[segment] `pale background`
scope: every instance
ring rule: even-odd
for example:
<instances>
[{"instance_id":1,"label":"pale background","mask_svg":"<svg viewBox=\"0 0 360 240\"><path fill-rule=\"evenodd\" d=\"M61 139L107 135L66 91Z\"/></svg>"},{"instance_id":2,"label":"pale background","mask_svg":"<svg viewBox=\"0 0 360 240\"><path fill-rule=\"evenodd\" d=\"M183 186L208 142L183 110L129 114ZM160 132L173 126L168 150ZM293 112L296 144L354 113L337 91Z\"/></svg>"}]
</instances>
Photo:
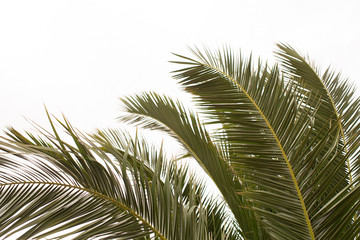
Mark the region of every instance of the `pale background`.
<instances>
[{"instance_id":1,"label":"pale background","mask_svg":"<svg viewBox=\"0 0 360 240\"><path fill-rule=\"evenodd\" d=\"M48 126L43 104L58 117L63 112L79 130L90 131L95 128L115 127L119 126L116 117L120 115L118 98L127 94L151 90L187 100L171 77L170 71L178 67L167 61L176 59L170 53L188 54L187 46L209 46L213 48L227 44L247 54L251 52L256 56L273 61L273 51L277 42L289 43L303 53L308 55L324 68L330 64L353 82L360 87L360 26L360 0L328 1L251 0L227 1L183 1L120 1L76 1L0 0L0 131L10 125L22 129L29 129L24 116L42 125Z\"/></svg>"}]
</instances>

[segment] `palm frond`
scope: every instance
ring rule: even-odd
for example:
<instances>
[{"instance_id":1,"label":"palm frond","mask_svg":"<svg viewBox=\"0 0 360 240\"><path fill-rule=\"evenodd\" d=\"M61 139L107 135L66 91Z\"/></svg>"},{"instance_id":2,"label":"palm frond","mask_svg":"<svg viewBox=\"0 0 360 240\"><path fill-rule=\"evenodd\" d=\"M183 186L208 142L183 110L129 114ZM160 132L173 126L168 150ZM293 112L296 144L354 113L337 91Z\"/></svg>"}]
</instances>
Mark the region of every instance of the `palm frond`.
<instances>
[{"instance_id":1,"label":"palm frond","mask_svg":"<svg viewBox=\"0 0 360 240\"><path fill-rule=\"evenodd\" d=\"M125 110L128 114L119 118L123 121L139 125L143 127L158 130L162 130L167 132L181 143L183 146L200 165L208 175L215 183L238 222L243 232L246 232L254 237L258 237L264 234L255 219L252 212L249 209L248 203L241 196L237 196L235 192L244 188L239 181L233 178L233 174L231 168L227 165L225 157L218 150L218 146L212 142L205 128L201 126L198 118L188 110L185 109L180 103L165 96L160 96L154 93L143 94L121 99Z\"/></svg>"},{"instance_id":2,"label":"palm frond","mask_svg":"<svg viewBox=\"0 0 360 240\"><path fill-rule=\"evenodd\" d=\"M221 124L224 132L219 139L228 143L231 153L230 162L235 171L253 184L252 188L242 193L255 201L258 209L258 214L268 226L268 230L275 239L279 237L288 239L292 236L300 239L315 238L319 232L314 227L320 219L313 219L315 208L323 206L340 191L348 187L345 169L347 144L339 142L339 130L333 125L338 123L340 119L333 119L329 128L329 121L322 119L324 108L320 98L315 99L308 96L317 95L315 90L310 91L284 79L288 77L282 74L276 66L270 69L260 64L254 66L251 59L245 61L242 57L236 58L230 49L226 49L214 53L207 50L202 52L197 49L193 51L198 60L180 56L183 60L175 62L187 66L175 72L180 84L189 92L195 95L195 99L203 112L212 118L212 122Z\"/></svg>"},{"instance_id":3,"label":"palm frond","mask_svg":"<svg viewBox=\"0 0 360 240\"><path fill-rule=\"evenodd\" d=\"M223 239L219 236L226 236L227 239L238 239L239 235L239 230L236 222L231 215L227 214L224 202L213 198L206 189L204 181L188 173L188 167L184 164L182 169L178 169L173 161L167 164L164 163L160 164L156 157L152 154L156 153L156 149L151 149L150 150L145 140L139 138L139 144L134 144L129 134L115 130L108 130L106 131L98 130L96 134L93 136L105 152L113 154L122 154L121 148L122 150L127 144L131 157L136 152L142 155L141 153L147 152L147 156L142 158L140 163L136 158L129 162L132 168L137 168L142 165L150 181L154 176L159 175L162 181L170 176L169 180L172 185L182 185L182 201L187 204L192 201L195 201L196 205L200 205L204 208L207 215L207 223L208 231L214 239ZM155 172L151 169L155 169L157 165L161 166L161 172ZM195 191L194 196L190 191ZM191 197L195 197L195 199L190 199ZM168 171L171 174L168 176Z\"/></svg>"},{"instance_id":4,"label":"palm frond","mask_svg":"<svg viewBox=\"0 0 360 240\"><path fill-rule=\"evenodd\" d=\"M163 153L145 148L138 152L131 152L130 146L141 149L136 141L123 146L116 152L105 151L104 145L82 135L74 130L66 119L61 124L74 142L74 146L62 140L50 119L54 134L47 133L42 137L35 137L30 133L27 137L14 129L9 130L7 139L1 140L0 177L0 208L1 236L6 237L22 230L20 238L37 238L75 236L79 238L100 238L141 239L152 236L162 239L212 239L212 235L219 234L224 238L234 239L230 228L221 231L230 225L216 225L227 216L217 215L217 222L207 222L211 214L194 200L202 185L197 186L193 180L186 180L186 171L171 163L166 162ZM211 199L206 207L220 208ZM210 234L208 229L217 229ZM145 165L151 159L152 164ZM184 186L188 191L183 191Z\"/></svg>"},{"instance_id":5,"label":"palm frond","mask_svg":"<svg viewBox=\"0 0 360 240\"><path fill-rule=\"evenodd\" d=\"M329 127L337 121L341 139L338 143L340 147L345 145L343 153L347 155L347 160L344 164L344 169L341 175L346 175L350 184L357 184L355 180L359 174L357 151L350 150L353 148L358 148L357 137L360 127L360 98L355 96L355 88L346 80L342 79L341 74L334 72L329 66L322 75L319 70L311 66L312 64L291 47L291 46L284 44L278 44L279 49L276 53L282 64L285 73L289 75L289 81L299 85L308 92L315 92L318 94L311 94L309 103L321 100L320 110L317 115L315 128L330 123ZM343 181L343 184L339 185L339 190L345 187L347 181ZM339 181L339 177L333 179ZM354 217L357 218L357 212Z\"/></svg>"},{"instance_id":6,"label":"palm frond","mask_svg":"<svg viewBox=\"0 0 360 240\"><path fill-rule=\"evenodd\" d=\"M185 61L176 61L180 64L186 64L186 68L176 71L176 77L185 90L195 95L198 103L203 111L211 116L218 123L222 124L225 132L224 139L231 147L231 164L239 174L246 172L246 179L262 183L260 187L274 190L269 183L278 183L282 188L272 196L280 198L273 201L282 204L282 213L276 217L297 213L297 229L302 229L301 233L290 229L282 228L284 232L289 231L300 238L309 238L314 235L310 221L293 167L297 162L291 157L295 150L292 146L297 146L296 142L301 140L300 136L305 134L310 123L306 116L300 114L297 99L289 88L285 86L276 67L269 71L267 66L263 67L259 63L256 69L252 66L252 60L246 61L241 58L235 59L230 50L213 53L207 50L202 53L198 50L194 50L194 53L199 60L181 57ZM283 221L291 221L286 216ZM284 202L283 196L287 196L287 201ZM292 220L288 225L293 225Z\"/></svg>"},{"instance_id":7,"label":"palm frond","mask_svg":"<svg viewBox=\"0 0 360 240\"><path fill-rule=\"evenodd\" d=\"M288 76L289 81L299 85L307 92L317 93L309 95L309 104L319 101L321 101L314 128L328 124L329 127L336 122L338 123L340 134L341 132L341 140L339 144L352 146L351 145L357 143L348 141L355 138L351 137L360 130L360 99L355 96L355 88L349 84L347 80L342 79L340 73L335 73L329 66L322 75L316 68L312 67L310 63L290 46L285 44L278 44L279 49L276 53L282 64L285 72ZM347 168L350 180L352 182L351 163L354 159L350 154L347 164ZM345 149L346 153L349 150Z\"/></svg>"}]
</instances>

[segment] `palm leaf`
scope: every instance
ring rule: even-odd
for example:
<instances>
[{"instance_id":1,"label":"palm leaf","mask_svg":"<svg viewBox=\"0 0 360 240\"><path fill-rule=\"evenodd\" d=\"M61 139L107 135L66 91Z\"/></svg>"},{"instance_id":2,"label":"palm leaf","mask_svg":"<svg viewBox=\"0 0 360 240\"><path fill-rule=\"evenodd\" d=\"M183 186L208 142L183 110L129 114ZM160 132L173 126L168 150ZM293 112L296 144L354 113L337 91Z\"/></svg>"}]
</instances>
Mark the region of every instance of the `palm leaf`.
<instances>
[{"instance_id":1,"label":"palm leaf","mask_svg":"<svg viewBox=\"0 0 360 240\"><path fill-rule=\"evenodd\" d=\"M81 135L74 130L66 120L61 124L74 142L75 147L61 139L52 121L50 121L55 135L45 132L43 138L30 134L26 137L14 129L10 129L7 140L1 141L0 178L0 209L3 214L0 216L1 236L7 237L21 231L21 238L37 238L75 236L79 238L98 238L143 239L151 236L161 239L212 239L212 235L220 234L223 238L230 237L232 233L229 224L218 225L222 218L226 222L227 217L223 215L212 216L213 214L193 200L199 192L201 185L196 186L194 180L187 180L185 170L178 168L172 163L166 163L162 153L146 147L140 152L130 152L130 146L141 149L136 141L116 152L104 151L103 146L91 139ZM205 206L216 210L220 207L211 200ZM218 220L212 223L207 220L214 216ZM212 233L208 233L208 229L216 229ZM150 158L153 164L146 165ZM183 191L184 186L187 190Z\"/></svg>"},{"instance_id":2,"label":"palm leaf","mask_svg":"<svg viewBox=\"0 0 360 240\"><path fill-rule=\"evenodd\" d=\"M221 236L227 236L228 239L238 239L239 235L237 225L232 216L228 214L224 211L225 207L224 202L214 199L209 193L202 180L198 180L192 175L187 174L188 170L185 164L185 169L176 174L171 173L177 169L175 164L168 164L169 169L163 168L161 172L156 173L152 170L158 164L163 167L168 166L165 164L159 164L159 161L155 161L157 158L153 155L156 149L150 149L145 151L150 153L149 157L142 158L140 163L136 158L129 162L133 167L144 166L144 169L149 180L150 180L155 176L160 174L160 178L164 180L167 176L166 173L171 172L170 177L171 184L177 185L180 180L183 190L183 200L186 204L191 201L195 201L196 205L200 205L204 208L207 215L207 220L208 232L216 239L221 239ZM110 130L104 131L98 130L94 137L98 144L99 142L103 151L114 154L122 154L121 149L128 143L129 151L133 154L135 152L145 152L143 151L148 148L145 140L138 140L142 143L136 145L131 141L131 137L127 134L116 130ZM192 189L195 189L194 199L190 200Z\"/></svg>"},{"instance_id":3,"label":"palm leaf","mask_svg":"<svg viewBox=\"0 0 360 240\"><path fill-rule=\"evenodd\" d=\"M360 129L360 99L355 96L355 88L342 78L340 73L335 73L330 67L322 74L316 69L311 67L311 63L304 58L291 47L284 44L279 44L277 54L284 67L284 71L290 76L289 80L298 84L307 91L317 91L318 95L312 95L312 99L321 98L321 110L318 115L317 120L318 124L324 124L324 122L333 122L337 121L341 139L339 145L346 145L344 149L345 153L352 152L352 154L347 154L346 167L344 163L344 171L347 170L348 179L350 184L355 183L354 177L359 176L357 152L348 148L358 148L357 136ZM339 189L344 188L346 183L339 185ZM339 181L339 177L333 180ZM354 217L357 218L357 212Z\"/></svg>"},{"instance_id":4,"label":"palm leaf","mask_svg":"<svg viewBox=\"0 0 360 240\"><path fill-rule=\"evenodd\" d=\"M300 188L293 167L297 162L292 156L297 151L293 147L299 145L300 137L305 134L310 123L306 115L300 113L296 97L291 91L289 87L285 86L276 67L269 71L266 66L264 68L259 64L255 70L250 59L248 62L241 59L235 59L230 51L224 50L224 54L220 52L214 54L206 50L204 55L199 51L194 51L199 61L181 57L184 61L176 63L192 66L177 71L176 78L180 79L180 84L184 86L186 91L194 94L204 113L211 115L213 119L217 119L216 123L222 124L225 132L225 140L229 143L232 154L231 163L238 173L246 172L246 179L260 183L261 187L272 191L276 190L270 184L275 183L283 187L277 190L277 194L272 194L274 202L282 203L276 218L283 216L283 222L290 222L284 225L291 226L296 222L296 229L301 229L300 233L292 229L282 228L283 234L297 236L301 238L313 238L314 234ZM270 218L274 215L266 215L260 214L264 217ZM295 221L289 218L290 213L292 219L295 214Z\"/></svg>"},{"instance_id":5,"label":"palm leaf","mask_svg":"<svg viewBox=\"0 0 360 240\"><path fill-rule=\"evenodd\" d=\"M353 135L360 131L360 99L355 97L355 88L349 84L347 80L342 79L340 74L332 71L330 67L322 74L315 68L311 67L311 64L291 47L284 44L278 44L279 49L276 53L284 68L284 72L290 76L289 80L298 84L307 91L317 93L310 96L312 102L318 101L318 99L321 99L321 105L316 122L322 126L325 122L330 124L338 121L339 130L341 134L342 141L339 143L346 144L357 144L354 142L349 142L352 138ZM350 173L349 177L352 182L351 163L355 159L350 155L347 164L347 169Z\"/></svg>"},{"instance_id":6,"label":"palm leaf","mask_svg":"<svg viewBox=\"0 0 360 240\"><path fill-rule=\"evenodd\" d=\"M181 143L183 146L200 165L217 186L227 204L237 220L243 232L247 232L247 234L255 238L264 234L255 219L252 212L248 210L248 204L242 197L236 195L236 191L243 188L238 180L234 181L232 171L227 164L225 160L225 156L218 151L219 146L215 145L211 140L205 128L202 127L197 117L187 110L179 103L167 97L158 95L154 93L144 94L122 99L124 109L128 114L119 118L123 121L139 125L143 127L155 130L162 130L167 132Z\"/></svg>"},{"instance_id":7,"label":"palm leaf","mask_svg":"<svg viewBox=\"0 0 360 240\"><path fill-rule=\"evenodd\" d=\"M268 230L274 238L296 238L301 239L314 238L320 232L312 226L319 224L326 228L325 223L313 218L319 206L323 206L341 190L347 189L347 175L343 167L348 156L345 145L338 142L340 132L333 126L341 120L335 118L329 129L329 122L324 120L320 121L314 120L323 117L322 113L325 109L319 97L315 99L309 96L317 95L314 90L309 91L291 82L283 80L288 76L282 75L276 66L271 69L260 64L254 67L251 60L237 59L229 49L214 53L207 50L203 53L198 50L193 50L198 60L180 56L183 60L175 63L187 65L184 69L176 70L176 77L185 90L195 95L195 99L204 113L210 115L213 122L221 124L225 133L219 137L220 141L228 141L232 153L231 164L238 174L246 174L245 178L253 183L253 188L243 194L256 201L259 216L263 218L265 223L269 223ZM340 234L341 230L336 233Z\"/></svg>"}]
</instances>

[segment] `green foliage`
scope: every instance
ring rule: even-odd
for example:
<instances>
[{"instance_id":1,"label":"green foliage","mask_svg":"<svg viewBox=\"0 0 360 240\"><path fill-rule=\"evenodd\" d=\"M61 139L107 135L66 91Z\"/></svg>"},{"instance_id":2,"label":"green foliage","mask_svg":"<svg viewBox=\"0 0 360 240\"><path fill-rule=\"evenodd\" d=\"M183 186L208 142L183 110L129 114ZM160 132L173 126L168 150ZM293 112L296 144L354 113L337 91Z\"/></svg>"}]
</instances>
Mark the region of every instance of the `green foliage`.
<instances>
[{"instance_id":1,"label":"green foliage","mask_svg":"<svg viewBox=\"0 0 360 240\"><path fill-rule=\"evenodd\" d=\"M354 96L354 88L329 68L322 74L290 46L279 43L276 53L280 64L273 67L238 56L228 48L215 52L193 49L194 59L177 55L178 60L173 62L184 67L174 72L174 77L185 91L191 94L203 119L177 101L151 92L122 98L124 114L120 116L121 121L144 128L163 131L178 141L191 159L197 162L219 190L220 196L216 198L204 189L204 183L195 176L179 160L167 157L162 150L148 145L144 139L115 130L106 130L87 136L75 131L66 119L55 121L70 137L72 144L64 141L50 116L52 134L40 128L40 137L10 129L0 143L0 237L8 237L18 233L20 239L71 236L77 239L307 239L356 239L360 233L360 191L359 176L360 99Z\"/></svg>"}]
</instances>

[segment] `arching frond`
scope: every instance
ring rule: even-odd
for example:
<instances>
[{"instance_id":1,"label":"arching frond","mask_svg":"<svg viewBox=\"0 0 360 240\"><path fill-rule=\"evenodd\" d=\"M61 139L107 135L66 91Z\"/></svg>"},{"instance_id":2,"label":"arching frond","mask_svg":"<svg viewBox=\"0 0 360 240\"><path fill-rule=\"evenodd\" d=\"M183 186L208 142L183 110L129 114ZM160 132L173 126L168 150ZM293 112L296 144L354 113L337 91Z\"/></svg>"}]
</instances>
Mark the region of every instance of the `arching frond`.
<instances>
[{"instance_id":1,"label":"arching frond","mask_svg":"<svg viewBox=\"0 0 360 240\"><path fill-rule=\"evenodd\" d=\"M73 140L74 146L61 139L52 121L54 134L46 133L40 138L30 134L26 137L14 129L10 129L7 139L1 140L0 177L0 209L2 213L0 217L0 236L5 237L20 234L19 238L34 238L75 236L81 239L93 238L141 239L152 236L158 239L213 239L217 237L233 239L236 233L229 226L227 215L216 214L222 207L210 198L205 202L206 197L200 197L202 185L187 175L185 169L177 167L174 163L166 161L163 153L134 141L124 142L116 147L112 145L110 139L99 133L97 137L91 138L79 135L66 120L60 123Z\"/></svg>"},{"instance_id":2,"label":"arching frond","mask_svg":"<svg viewBox=\"0 0 360 240\"><path fill-rule=\"evenodd\" d=\"M238 239L240 235L236 221L227 213L226 208L223 202L216 200L210 195L205 186L207 184L201 180L196 180L196 176L188 174L188 166L182 171L176 174L170 174L170 181L176 186L180 181L183 189L183 201L187 203L190 201L195 201L197 205L201 205L204 208L207 215L207 224L208 228L207 232L209 232L214 239L221 239L226 236L226 239ZM94 137L97 143L99 143L104 151L113 154L119 154L119 149L123 149L125 143L129 142L128 148L131 153L138 152L144 152L144 149L147 149L147 143L143 140L139 140L141 144L134 145L134 142L129 141L130 137L126 134L120 132L116 130L111 130L103 131L99 130ZM144 163L144 168L147 173L148 179L150 180L155 176L153 175L161 174L160 178L164 180L167 176L165 175L167 171L172 172L176 170L174 164L167 165L159 164L163 167L168 166L168 170L164 169L161 173L157 173L151 170L158 164L155 157L151 155L157 150L153 149L148 151L150 155L140 160ZM133 167L142 165L137 161L129 161L130 165L132 162ZM195 193L194 195L195 199L191 200L192 195L189 193L195 189Z\"/></svg>"},{"instance_id":3,"label":"arching frond","mask_svg":"<svg viewBox=\"0 0 360 240\"><path fill-rule=\"evenodd\" d=\"M204 54L197 50L193 52L199 60L194 60L182 57L185 61L176 63L185 64L187 67L176 72L176 78L180 79L180 84L184 86L185 90L195 95L198 102L204 112L212 116L218 123L222 124L225 132L224 139L231 147L231 163L239 174L246 172L246 179L260 184L261 189L267 189L262 194L264 200L272 196L272 201L279 203L279 207L272 208L277 214L258 213L264 218L282 218L283 224L294 228L279 227L273 232L281 231L284 238L291 235L306 239L314 236L314 234L296 175L294 167L298 162L293 156L299 150L293 147L300 145L302 140L301 136L306 135L310 122L305 113L299 112L298 100L291 90L284 83L277 68L269 69L260 65L253 67L251 60L246 61L241 58L236 58L228 49L222 52L212 53L206 50ZM264 195L268 191L271 195Z\"/></svg>"},{"instance_id":4,"label":"arching frond","mask_svg":"<svg viewBox=\"0 0 360 240\"><path fill-rule=\"evenodd\" d=\"M248 232L248 234L259 237L263 234L261 228L258 228L258 224L249 208L248 203L241 196L237 196L236 192L243 188L238 179L234 179L232 170L227 163L225 157L219 150L217 145L213 143L206 130L201 124L196 116L187 110L178 102L174 101L170 98L153 93L145 94L121 99L125 109L128 114L121 117L121 120L130 123L134 123L146 128L164 130L180 142L183 146L200 165L208 175L212 179L219 189L232 212L235 216L243 232Z\"/></svg>"},{"instance_id":5,"label":"arching frond","mask_svg":"<svg viewBox=\"0 0 360 240\"><path fill-rule=\"evenodd\" d=\"M309 96L309 103L313 103L317 101L321 101L315 122L314 129L318 128L327 124L330 128L332 124L337 123L339 132L340 141L338 141L339 147L344 146L344 150L347 160L343 167L343 172L338 176L332 178L334 183L330 183L329 186L337 184L339 189L335 193L346 187L348 181L352 184L357 184L355 180L359 174L358 161L358 134L360 130L360 98L355 96L355 88L349 84L347 80L342 79L340 73L335 73L330 67L326 69L324 73L320 73L320 71L312 66L313 65L290 46L283 44L278 44L279 49L276 53L282 64L285 72L289 77L289 81L293 82L309 92L316 93ZM330 168L328 172L332 172ZM342 180L342 184L338 184ZM340 158L345 156L338 156Z\"/></svg>"},{"instance_id":6,"label":"arching frond","mask_svg":"<svg viewBox=\"0 0 360 240\"><path fill-rule=\"evenodd\" d=\"M348 143L340 143L341 133L335 125L342 120L336 118L332 120L324 115L322 111L327 111L321 97L312 98L318 94L316 89L308 90L293 82L286 80L289 75L283 75L277 67L269 68L260 64L254 66L251 60L245 60L241 57L235 57L231 50L226 49L216 52L194 50L197 60L180 56L182 60L175 63L184 64L185 68L178 70L175 76L186 91L193 94L202 111L209 116L213 122L221 124L225 134L221 135L219 140L228 142L231 153L231 164L237 174L245 174L244 178L252 183L252 188L242 194L254 200L258 208L258 214L263 220L265 224L270 223L267 229L275 239L283 238L288 239L303 239L314 238L321 235L318 225L328 228L317 213L318 209L328 204L335 204L331 199L340 191L348 189L347 174L344 167L348 156L347 152L351 152ZM337 227L336 234L330 237L335 238L341 236L342 228ZM351 218L347 218L347 223L351 222ZM342 223L337 222L338 226Z\"/></svg>"}]
</instances>

